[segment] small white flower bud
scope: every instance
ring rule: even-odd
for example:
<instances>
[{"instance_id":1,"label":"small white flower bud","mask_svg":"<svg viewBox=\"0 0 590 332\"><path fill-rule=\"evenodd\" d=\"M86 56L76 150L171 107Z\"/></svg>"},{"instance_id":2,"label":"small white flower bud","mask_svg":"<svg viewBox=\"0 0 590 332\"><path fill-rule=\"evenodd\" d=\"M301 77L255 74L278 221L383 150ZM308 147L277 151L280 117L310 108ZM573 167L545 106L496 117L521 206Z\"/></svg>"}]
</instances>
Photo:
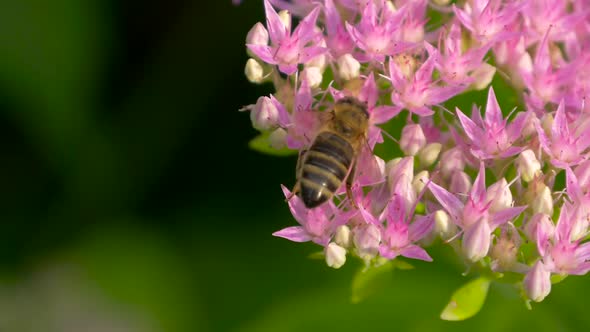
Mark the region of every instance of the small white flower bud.
<instances>
[{"instance_id":1,"label":"small white flower bud","mask_svg":"<svg viewBox=\"0 0 590 332\"><path fill-rule=\"evenodd\" d=\"M487 190L487 202L491 202L489 209L489 213L494 213L503 210L512 206L513 198L510 189L506 180L504 178L491 185Z\"/></svg>"},{"instance_id":2,"label":"small white flower bud","mask_svg":"<svg viewBox=\"0 0 590 332\"><path fill-rule=\"evenodd\" d=\"M429 178L429 172L425 170L424 170L415 175L412 184L413 188L416 193L421 193L424 188L428 182Z\"/></svg>"},{"instance_id":3,"label":"small white flower bud","mask_svg":"<svg viewBox=\"0 0 590 332\"><path fill-rule=\"evenodd\" d=\"M412 56L406 54L402 54L391 58L393 59L389 61L394 61L397 66L406 78L411 79L413 76L418 66L417 60Z\"/></svg>"},{"instance_id":4,"label":"small white flower bud","mask_svg":"<svg viewBox=\"0 0 590 332\"><path fill-rule=\"evenodd\" d=\"M271 147L278 150L284 148L288 145L286 144L287 132L282 128L278 128L272 132L269 136L269 143Z\"/></svg>"},{"instance_id":5,"label":"small white flower bud","mask_svg":"<svg viewBox=\"0 0 590 332\"><path fill-rule=\"evenodd\" d=\"M488 63L484 63L481 65L472 72L470 76L474 79L472 86L475 90L481 90L486 88L491 82L496 72L496 68Z\"/></svg>"},{"instance_id":6,"label":"small white flower bud","mask_svg":"<svg viewBox=\"0 0 590 332\"><path fill-rule=\"evenodd\" d=\"M485 257L489 251L491 239L491 231L488 223L485 218L480 218L476 223L466 228L463 237L462 246L463 252L468 260L472 262L476 262Z\"/></svg>"},{"instance_id":7,"label":"small white flower bud","mask_svg":"<svg viewBox=\"0 0 590 332\"><path fill-rule=\"evenodd\" d=\"M443 176L447 177L451 175L456 171L463 171L465 166L465 162L463 154L460 149L460 148L456 147L442 153L440 162L439 163Z\"/></svg>"},{"instance_id":8,"label":"small white flower bud","mask_svg":"<svg viewBox=\"0 0 590 332\"><path fill-rule=\"evenodd\" d=\"M351 245L352 237L350 229L347 225L340 225L336 230L334 238L335 243L345 248L349 248Z\"/></svg>"},{"instance_id":9,"label":"small white flower bud","mask_svg":"<svg viewBox=\"0 0 590 332\"><path fill-rule=\"evenodd\" d=\"M399 144L402 151L407 155L415 156L426 144L426 138L422 129L419 124L408 124L403 128Z\"/></svg>"},{"instance_id":10,"label":"small white flower bud","mask_svg":"<svg viewBox=\"0 0 590 332\"><path fill-rule=\"evenodd\" d=\"M403 158L397 157L387 162L385 166L385 170L386 174L390 174L392 170L402 159Z\"/></svg>"},{"instance_id":11,"label":"small white flower bud","mask_svg":"<svg viewBox=\"0 0 590 332\"><path fill-rule=\"evenodd\" d=\"M337 62L338 70L338 75L343 79L348 81L359 76L360 72L360 63L350 54L345 54L338 58Z\"/></svg>"},{"instance_id":12,"label":"small white flower bud","mask_svg":"<svg viewBox=\"0 0 590 332\"><path fill-rule=\"evenodd\" d=\"M251 58L246 62L245 71L245 75L248 80L252 83L254 83L258 84L263 82L264 78L264 72L263 68L255 59Z\"/></svg>"},{"instance_id":13,"label":"small white flower bud","mask_svg":"<svg viewBox=\"0 0 590 332\"><path fill-rule=\"evenodd\" d=\"M457 171L452 174L450 183L449 188L450 192L455 193L467 194L470 190L472 185L470 177L465 172L461 171ZM466 198L463 194L461 196Z\"/></svg>"},{"instance_id":14,"label":"small white flower bud","mask_svg":"<svg viewBox=\"0 0 590 332\"><path fill-rule=\"evenodd\" d=\"M328 244L328 245L325 249L325 259L328 266L337 269L341 267L345 264L346 260L346 249L332 242Z\"/></svg>"},{"instance_id":15,"label":"small white flower bud","mask_svg":"<svg viewBox=\"0 0 590 332\"><path fill-rule=\"evenodd\" d=\"M280 20L289 32L291 29L291 15L289 11L287 10L283 10L278 13L278 15Z\"/></svg>"},{"instance_id":16,"label":"small white flower bud","mask_svg":"<svg viewBox=\"0 0 590 332\"><path fill-rule=\"evenodd\" d=\"M553 215L553 201L550 190L545 184L541 183L536 186L535 191L533 194L532 200L529 205L534 213L543 213L549 215Z\"/></svg>"},{"instance_id":17,"label":"small white flower bud","mask_svg":"<svg viewBox=\"0 0 590 332\"><path fill-rule=\"evenodd\" d=\"M457 226L451 221L449 215L443 210L437 210L434 214L434 219L435 221L433 233L434 232L439 235L441 239L446 241L456 234L457 230Z\"/></svg>"},{"instance_id":18,"label":"small white flower bud","mask_svg":"<svg viewBox=\"0 0 590 332\"><path fill-rule=\"evenodd\" d=\"M305 66L307 67L303 70L301 75L303 80L306 80L310 88L315 88L319 86L322 82L323 78L323 76L320 68L312 66Z\"/></svg>"},{"instance_id":19,"label":"small white flower bud","mask_svg":"<svg viewBox=\"0 0 590 332\"><path fill-rule=\"evenodd\" d=\"M418 156L421 166L428 167L432 165L437 159L439 155L442 148L442 144L437 142L427 144L424 148L419 151Z\"/></svg>"},{"instance_id":20,"label":"small white flower bud","mask_svg":"<svg viewBox=\"0 0 590 332\"><path fill-rule=\"evenodd\" d=\"M541 120L541 126L546 133L551 133L551 129L553 125L553 121L554 121L552 114L546 113Z\"/></svg>"},{"instance_id":21,"label":"small white flower bud","mask_svg":"<svg viewBox=\"0 0 590 332\"><path fill-rule=\"evenodd\" d=\"M273 128L278 124L279 112L276 106L269 97L262 96L258 98L257 103L251 111L250 116L252 123L253 127L259 130L268 130Z\"/></svg>"},{"instance_id":22,"label":"small white flower bud","mask_svg":"<svg viewBox=\"0 0 590 332\"><path fill-rule=\"evenodd\" d=\"M269 41L269 35L267 31L262 23L258 22L251 28L247 35L246 40L246 44L263 45L268 45Z\"/></svg>"},{"instance_id":23,"label":"small white flower bud","mask_svg":"<svg viewBox=\"0 0 590 332\"><path fill-rule=\"evenodd\" d=\"M541 171L541 167L540 163L537 159L533 151L529 149L527 149L520 154L516 160L517 170L521 176L524 182L529 182L537 176Z\"/></svg>"},{"instance_id":24,"label":"small white flower bud","mask_svg":"<svg viewBox=\"0 0 590 332\"><path fill-rule=\"evenodd\" d=\"M546 270L542 262L538 260L533 267L526 275L523 282L523 285L527 295L530 299L536 302L540 302L550 293L551 289L550 271Z\"/></svg>"}]
</instances>

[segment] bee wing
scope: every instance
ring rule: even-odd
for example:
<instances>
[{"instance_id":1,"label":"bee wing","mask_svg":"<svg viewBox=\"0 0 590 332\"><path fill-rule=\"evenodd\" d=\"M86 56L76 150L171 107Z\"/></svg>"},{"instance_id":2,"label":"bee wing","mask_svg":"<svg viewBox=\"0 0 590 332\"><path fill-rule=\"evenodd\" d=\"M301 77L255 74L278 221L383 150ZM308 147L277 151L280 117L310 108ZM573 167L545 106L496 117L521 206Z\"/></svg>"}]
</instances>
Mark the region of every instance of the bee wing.
<instances>
[{"instance_id":1,"label":"bee wing","mask_svg":"<svg viewBox=\"0 0 590 332\"><path fill-rule=\"evenodd\" d=\"M381 183L385 181L385 163L382 159L375 155L374 155L367 142L365 141L359 149L356 162L354 180L357 183L361 186L368 186Z\"/></svg>"}]
</instances>

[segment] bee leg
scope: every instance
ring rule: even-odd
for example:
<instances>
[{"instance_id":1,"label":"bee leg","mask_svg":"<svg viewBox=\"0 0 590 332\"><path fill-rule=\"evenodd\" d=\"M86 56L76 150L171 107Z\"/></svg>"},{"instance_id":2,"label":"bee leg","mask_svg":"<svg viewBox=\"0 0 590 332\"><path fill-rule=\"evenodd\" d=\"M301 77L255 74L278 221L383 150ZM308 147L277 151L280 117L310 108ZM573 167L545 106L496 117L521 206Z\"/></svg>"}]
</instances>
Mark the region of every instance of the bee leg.
<instances>
[{"instance_id":1,"label":"bee leg","mask_svg":"<svg viewBox=\"0 0 590 332\"><path fill-rule=\"evenodd\" d=\"M349 173L346 178L346 190L347 196L353 207L358 210L359 208L355 201L353 197L352 191L353 177L355 167L354 163L349 169Z\"/></svg>"},{"instance_id":2,"label":"bee leg","mask_svg":"<svg viewBox=\"0 0 590 332\"><path fill-rule=\"evenodd\" d=\"M287 202L291 199L296 195L299 193L300 189L300 183L298 180L290 194L285 198L285 202Z\"/></svg>"}]
</instances>

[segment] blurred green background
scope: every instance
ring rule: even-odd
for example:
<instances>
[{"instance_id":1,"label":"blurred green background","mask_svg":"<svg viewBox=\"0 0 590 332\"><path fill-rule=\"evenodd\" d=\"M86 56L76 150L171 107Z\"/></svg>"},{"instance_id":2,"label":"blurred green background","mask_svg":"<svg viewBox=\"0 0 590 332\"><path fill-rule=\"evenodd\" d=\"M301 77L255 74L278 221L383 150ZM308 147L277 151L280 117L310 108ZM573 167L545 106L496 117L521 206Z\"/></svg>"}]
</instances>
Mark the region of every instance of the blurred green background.
<instances>
[{"instance_id":1,"label":"blurred green background","mask_svg":"<svg viewBox=\"0 0 590 332\"><path fill-rule=\"evenodd\" d=\"M0 1L0 331L93 331L365 331L487 331L532 329L552 331L580 330L590 326L584 295L590 291L589 278L573 277L555 286L551 295L529 312L513 289L494 284L482 312L465 323L442 322L438 317L453 290L468 280L445 247L432 249L435 264L416 263L416 270L394 272L384 289L359 304L350 304L351 279L361 264L350 262L337 271L307 257L319 249L311 244L296 244L270 236L273 231L295 224L283 200L279 184L293 185L295 159L264 156L247 149L247 141L256 134L250 127L249 116L236 110L271 92L271 86L255 86L244 80L243 67L247 58L244 45L245 35L253 24L263 19L262 0L248 0L240 7L231 6L231 1L147 0L143 2L116 0Z\"/></svg>"}]
</instances>

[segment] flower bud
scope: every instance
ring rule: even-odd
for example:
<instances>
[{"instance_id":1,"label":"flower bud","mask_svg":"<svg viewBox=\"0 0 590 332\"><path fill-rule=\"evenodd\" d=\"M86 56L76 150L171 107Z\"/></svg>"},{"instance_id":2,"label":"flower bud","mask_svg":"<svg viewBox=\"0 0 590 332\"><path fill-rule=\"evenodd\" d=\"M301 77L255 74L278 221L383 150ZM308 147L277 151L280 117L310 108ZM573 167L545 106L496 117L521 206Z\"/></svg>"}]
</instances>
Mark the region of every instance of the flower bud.
<instances>
[{"instance_id":1,"label":"flower bud","mask_svg":"<svg viewBox=\"0 0 590 332\"><path fill-rule=\"evenodd\" d=\"M289 31L291 30L291 15L289 11L287 10L283 10L278 13L278 15L280 20L283 24L288 32Z\"/></svg>"},{"instance_id":2,"label":"flower bud","mask_svg":"<svg viewBox=\"0 0 590 332\"><path fill-rule=\"evenodd\" d=\"M278 150L281 149L285 148L287 146L286 142L287 136L287 131L282 128L276 128L269 136L269 143L271 147Z\"/></svg>"},{"instance_id":3,"label":"flower bud","mask_svg":"<svg viewBox=\"0 0 590 332\"><path fill-rule=\"evenodd\" d=\"M351 245L352 238L350 228L346 225L341 225L337 227L334 238L335 243L345 248L349 248Z\"/></svg>"},{"instance_id":4,"label":"flower bud","mask_svg":"<svg viewBox=\"0 0 590 332\"><path fill-rule=\"evenodd\" d=\"M390 61L394 61L397 66L402 74L408 79L412 79L416 70L418 66L417 60L412 56L406 54L402 54L393 57Z\"/></svg>"},{"instance_id":5,"label":"flower bud","mask_svg":"<svg viewBox=\"0 0 590 332\"><path fill-rule=\"evenodd\" d=\"M470 177L465 172L461 171L457 171L452 174L450 183L449 188L450 192L455 193L460 193L465 194L469 193L472 185ZM462 195L461 196L466 198L466 196Z\"/></svg>"},{"instance_id":6,"label":"flower bud","mask_svg":"<svg viewBox=\"0 0 590 332\"><path fill-rule=\"evenodd\" d=\"M517 257L519 245L508 236L500 236L497 240L490 253L490 255L495 262L497 266L501 268L501 270L509 270L517 261Z\"/></svg>"},{"instance_id":7,"label":"flower bud","mask_svg":"<svg viewBox=\"0 0 590 332\"><path fill-rule=\"evenodd\" d=\"M413 188L416 193L421 193L424 188L428 182L429 180L429 172L424 170L415 175L412 184Z\"/></svg>"},{"instance_id":8,"label":"flower bud","mask_svg":"<svg viewBox=\"0 0 590 332\"><path fill-rule=\"evenodd\" d=\"M550 281L551 273L544 266L540 260L535 263L535 264L531 270L527 273L523 281L523 285L527 295L530 299L536 302L540 302L550 293L551 289L551 279Z\"/></svg>"},{"instance_id":9,"label":"flower bud","mask_svg":"<svg viewBox=\"0 0 590 332\"><path fill-rule=\"evenodd\" d=\"M328 244L325 249L325 259L328 266L337 269L344 265L346 261L346 249L332 242Z\"/></svg>"},{"instance_id":10,"label":"flower bud","mask_svg":"<svg viewBox=\"0 0 590 332\"><path fill-rule=\"evenodd\" d=\"M342 79L346 80L350 80L359 76L360 70L360 63L350 54L345 54L338 58L337 62L338 70L338 74Z\"/></svg>"},{"instance_id":11,"label":"flower bud","mask_svg":"<svg viewBox=\"0 0 590 332\"><path fill-rule=\"evenodd\" d=\"M553 122L554 120L552 115L548 113L546 113L541 120L541 126L546 133L551 133L551 129L553 125Z\"/></svg>"},{"instance_id":12,"label":"flower bud","mask_svg":"<svg viewBox=\"0 0 590 332\"><path fill-rule=\"evenodd\" d=\"M246 44L263 45L268 45L269 41L269 35L267 31L262 23L258 22L251 28L247 35L246 40Z\"/></svg>"},{"instance_id":13,"label":"flower bud","mask_svg":"<svg viewBox=\"0 0 590 332\"><path fill-rule=\"evenodd\" d=\"M400 147L403 152L407 155L415 156L426 144L426 138L423 131L419 124L408 124L403 128L400 141Z\"/></svg>"},{"instance_id":14,"label":"flower bud","mask_svg":"<svg viewBox=\"0 0 590 332\"><path fill-rule=\"evenodd\" d=\"M465 162L462 151L457 147L451 149L446 151L442 154L440 162L439 162L443 176L447 177L451 175L456 171L463 171L465 166Z\"/></svg>"},{"instance_id":15,"label":"flower bud","mask_svg":"<svg viewBox=\"0 0 590 332\"><path fill-rule=\"evenodd\" d=\"M580 240L588 234L587 230L589 225L588 214L588 209L586 206L578 205L574 207L570 217L571 222L570 229L570 241L573 242ZM562 208L566 208L564 205Z\"/></svg>"},{"instance_id":16,"label":"flower bud","mask_svg":"<svg viewBox=\"0 0 590 332\"><path fill-rule=\"evenodd\" d=\"M432 165L437 159L439 155L442 148L442 144L436 142L427 144L424 148L419 151L418 156L421 166L428 167Z\"/></svg>"},{"instance_id":17,"label":"flower bud","mask_svg":"<svg viewBox=\"0 0 590 332\"><path fill-rule=\"evenodd\" d=\"M512 206L513 198L510 189L506 180L504 178L491 185L487 190L487 196L486 198L487 202L491 202L488 212L493 213L503 210Z\"/></svg>"},{"instance_id":18,"label":"flower bud","mask_svg":"<svg viewBox=\"0 0 590 332\"><path fill-rule=\"evenodd\" d=\"M260 130L268 130L273 128L277 126L279 119L279 111L277 107L273 101L268 97L263 96L258 98L257 102L250 114L251 121L254 128Z\"/></svg>"},{"instance_id":19,"label":"flower bud","mask_svg":"<svg viewBox=\"0 0 590 332\"><path fill-rule=\"evenodd\" d=\"M476 223L466 228L465 233L464 231L462 246L463 252L468 260L472 262L476 262L486 256L490 248L491 236L491 231L486 218L480 218Z\"/></svg>"},{"instance_id":20,"label":"flower bud","mask_svg":"<svg viewBox=\"0 0 590 332\"><path fill-rule=\"evenodd\" d=\"M358 256L365 260L373 258L378 252L379 244L381 240L381 233L378 227L372 224L366 224L368 225L359 226L354 229L353 234L353 241L356 248L358 252Z\"/></svg>"},{"instance_id":21,"label":"flower bud","mask_svg":"<svg viewBox=\"0 0 590 332\"><path fill-rule=\"evenodd\" d=\"M476 90L481 90L486 88L491 82L496 72L496 68L489 64L484 62L477 68L471 73L470 77L474 80L471 86Z\"/></svg>"},{"instance_id":22,"label":"flower bud","mask_svg":"<svg viewBox=\"0 0 590 332\"><path fill-rule=\"evenodd\" d=\"M445 241L451 238L455 235L457 231L457 227L452 221L447 213L443 210L437 210L434 214L434 222L435 220L433 232L439 235L441 239Z\"/></svg>"},{"instance_id":23,"label":"flower bud","mask_svg":"<svg viewBox=\"0 0 590 332\"><path fill-rule=\"evenodd\" d=\"M252 83L254 83L258 84L263 82L264 78L264 73L263 68L255 59L251 58L247 61L245 68L245 75L248 80Z\"/></svg>"},{"instance_id":24,"label":"flower bud","mask_svg":"<svg viewBox=\"0 0 590 332\"><path fill-rule=\"evenodd\" d=\"M528 194L532 194L532 199L529 205L533 213L543 213L549 215L553 215L553 201L550 189L543 183L539 183L533 186L534 191Z\"/></svg>"},{"instance_id":25,"label":"flower bud","mask_svg":"<svg viewBox=\"0 0 590 332\"><path fill-rule=\"evenodd\" d=\"M547 234L548 238L552 238L555 231L555 226L552 221L549 215L541 213L537 213L526 223L523 230L528 239L533 242L537 242L537 236L539 227L543 233L543 234Z\"/></svg>"},{"instance_id":26,"label":"flower bud","mask_svg":"<svg viewBox=\"0 0 590 332\"><path fill-rule=\"evenodd\" d=\"M413 157L403 157L401 161L391 168L387 178L391 194L392 193L396 193L401 197L405 204L406 209L409 210L415 203L417 199L417 195L412 184L414 177L414 161Z\"/></svg>"},{"instance_id":27,"label":"flower bud","mask_svg":"<svg viewBox=\"0 0 590 332\"><path fill-rule=\"evenodd\" d=\"M306 66L306 67L302 72L302 79L307 81L308 84L310 88L316 88L321 84L323 79L323 75L320 68L312 66Z\"/></svg>"},{"instance_id":28,"label":"flower bud","mask_svg":"<svg viewBox=\"0 0 590 332\"><path fill-rule=\"evenodd\" d=\"M529 182L541 173L541 167L540 163L537 159L533 151L528 149L521 153L518 157L516 161L517 170L524 182Z\"/></svg>"}]
</instances>

